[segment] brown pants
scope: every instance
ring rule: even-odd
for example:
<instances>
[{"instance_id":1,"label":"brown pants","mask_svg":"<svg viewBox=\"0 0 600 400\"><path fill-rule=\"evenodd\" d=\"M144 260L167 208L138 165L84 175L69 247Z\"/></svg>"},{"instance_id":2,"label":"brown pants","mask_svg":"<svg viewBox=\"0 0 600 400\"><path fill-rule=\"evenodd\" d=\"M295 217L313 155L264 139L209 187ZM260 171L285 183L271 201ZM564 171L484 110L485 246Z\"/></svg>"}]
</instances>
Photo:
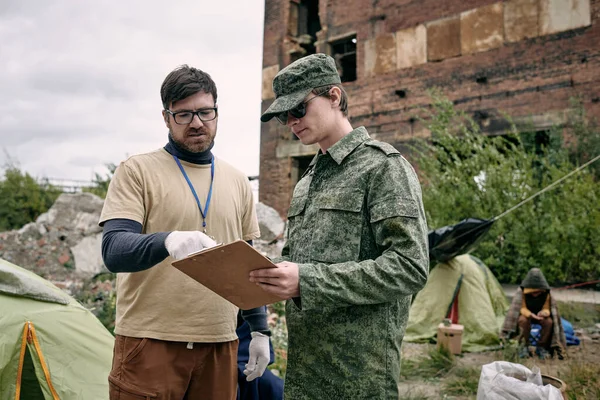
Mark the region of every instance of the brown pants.
<instances>
[{"instance_id":1,"label":"brown pants","mask_svg":"<svg viewBox=\"0 0 600 400\"><path fill-rule=\"evenodd\" d=\"M186 400L206 399L211 400L231 400L236 398L237 384L237 358L238 340L221 343L194 343L192 349L187 348L187 342L172 342L146 338L142 339L116 335L112 368L109 376L110 400L137 400L141 399Z\"/></svg>"},{"instance_id":2,"label":"brown pants","mask_svg":"<svg viewBox=\"0 0 600 400\"><path fill-rule=\"evenodd\" d=\"M551 317L545 317L540 321L520 315L518 321L518 326L519 324L521 334L520 339L524 340L525 345L529 345L529 340L531 328L531 324L537 324L541 325L540 339L537 343L537 347L549 348L551 339L553 322Z\"/></svg>"}]
</instances>

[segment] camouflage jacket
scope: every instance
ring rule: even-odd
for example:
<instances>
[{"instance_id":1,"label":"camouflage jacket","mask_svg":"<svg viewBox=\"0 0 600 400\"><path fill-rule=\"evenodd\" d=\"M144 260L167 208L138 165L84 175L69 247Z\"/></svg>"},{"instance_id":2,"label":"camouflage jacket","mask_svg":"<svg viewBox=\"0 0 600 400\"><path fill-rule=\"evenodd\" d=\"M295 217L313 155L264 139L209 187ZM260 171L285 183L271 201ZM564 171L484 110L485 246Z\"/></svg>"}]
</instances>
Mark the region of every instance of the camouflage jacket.
<instances>
[{"instance_id":1,"label":"camouflage jacket","mask_svg":"<svg viewBox=\"0 0 600 400\"><path fill-rule=\"evenodd\" d=\"M407 322L411 297L424 286L428 273L427 226L421 198L421 189L414 170L395 148L388 144L371 139L363 126L345 136L324 154L319 153L295 188L288 214L288 237L282 253L282 258L299 264L301 297L286 302L286 315L288 330L288 361L285 388L285 399L398 399L398 383L400 372L400 349Z\"/></svg>"}]
</instances>

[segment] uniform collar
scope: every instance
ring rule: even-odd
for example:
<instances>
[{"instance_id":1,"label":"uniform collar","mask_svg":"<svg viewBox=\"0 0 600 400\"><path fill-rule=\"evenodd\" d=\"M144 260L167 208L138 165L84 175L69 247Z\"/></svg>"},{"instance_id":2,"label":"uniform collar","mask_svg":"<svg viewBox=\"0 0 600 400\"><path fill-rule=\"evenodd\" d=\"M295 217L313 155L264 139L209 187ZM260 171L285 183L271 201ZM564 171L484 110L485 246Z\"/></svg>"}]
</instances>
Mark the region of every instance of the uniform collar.
<instances>
[{"instance_id":1,"label":"uniform collar","mask_svg":"<svg viewBox=\"0 0 600 400\"><path fill-rule=\"evenodd\" d=\"M342 138L328 149L327 152L338 165L340 165L346 157L350 154L361 144L370 139L370 137L365 127L361 126L353 130ZM310 164L311 166L316 163L317 159L321 152L320 151Z\"/></svg>"}]
</instances>

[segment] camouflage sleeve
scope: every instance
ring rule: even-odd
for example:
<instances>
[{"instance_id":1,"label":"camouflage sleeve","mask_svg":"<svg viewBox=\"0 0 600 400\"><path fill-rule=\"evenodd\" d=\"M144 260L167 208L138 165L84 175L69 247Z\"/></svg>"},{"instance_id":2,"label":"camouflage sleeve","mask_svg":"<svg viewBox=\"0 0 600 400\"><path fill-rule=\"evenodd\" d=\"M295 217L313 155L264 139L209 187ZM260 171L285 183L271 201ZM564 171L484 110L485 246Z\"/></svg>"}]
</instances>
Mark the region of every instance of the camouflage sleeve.
<instances>
[{"instance_id":1,"label":"camouflage sleeve","mask_svg":"<svg viewBox=\"0 0 600 400\"><path fill-rule=\"evenodd\" d=\"M398 297L415 294L425 285L428 276L429 262L427 243L427 226L422 201L420 185L413 169L403 157L398 155L385 158L385 163L374 170L373 174L368 181L366 204L368 208L369 223L374 241L371 258L360 262L353 261L334 264L300 264L300 284L302 304L303 309L331 308L353 305L375 304L392 301Z\"/></svg>"}]
</instances>

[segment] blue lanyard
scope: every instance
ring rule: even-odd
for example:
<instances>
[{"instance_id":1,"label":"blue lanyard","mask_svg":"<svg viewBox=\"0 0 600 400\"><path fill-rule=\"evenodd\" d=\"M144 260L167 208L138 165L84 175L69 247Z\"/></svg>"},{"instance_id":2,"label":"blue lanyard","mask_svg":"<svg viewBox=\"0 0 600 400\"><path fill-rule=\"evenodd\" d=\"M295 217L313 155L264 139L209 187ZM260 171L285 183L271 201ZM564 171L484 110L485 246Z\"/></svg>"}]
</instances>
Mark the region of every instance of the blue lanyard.
<instances>
[{"instance_id":1,"label":"blue lanyard","mask_svg":"<svg viewBox=\"0 0 600 400\"><path fill-rule=\"evenodd\" d=\"M209 192L207 198L206 204L204 210L202 208L197 194L190 180L178 158L174 154L173 157L179 168L182 174L186 180L190 188L195 199L203 219L203 224L202 224L205 234L206 232L206 218L208 211L212 195L212 191L214 178L214 156L212 157L211 162L211 180Z\"/></svg>"}]
</instances>

